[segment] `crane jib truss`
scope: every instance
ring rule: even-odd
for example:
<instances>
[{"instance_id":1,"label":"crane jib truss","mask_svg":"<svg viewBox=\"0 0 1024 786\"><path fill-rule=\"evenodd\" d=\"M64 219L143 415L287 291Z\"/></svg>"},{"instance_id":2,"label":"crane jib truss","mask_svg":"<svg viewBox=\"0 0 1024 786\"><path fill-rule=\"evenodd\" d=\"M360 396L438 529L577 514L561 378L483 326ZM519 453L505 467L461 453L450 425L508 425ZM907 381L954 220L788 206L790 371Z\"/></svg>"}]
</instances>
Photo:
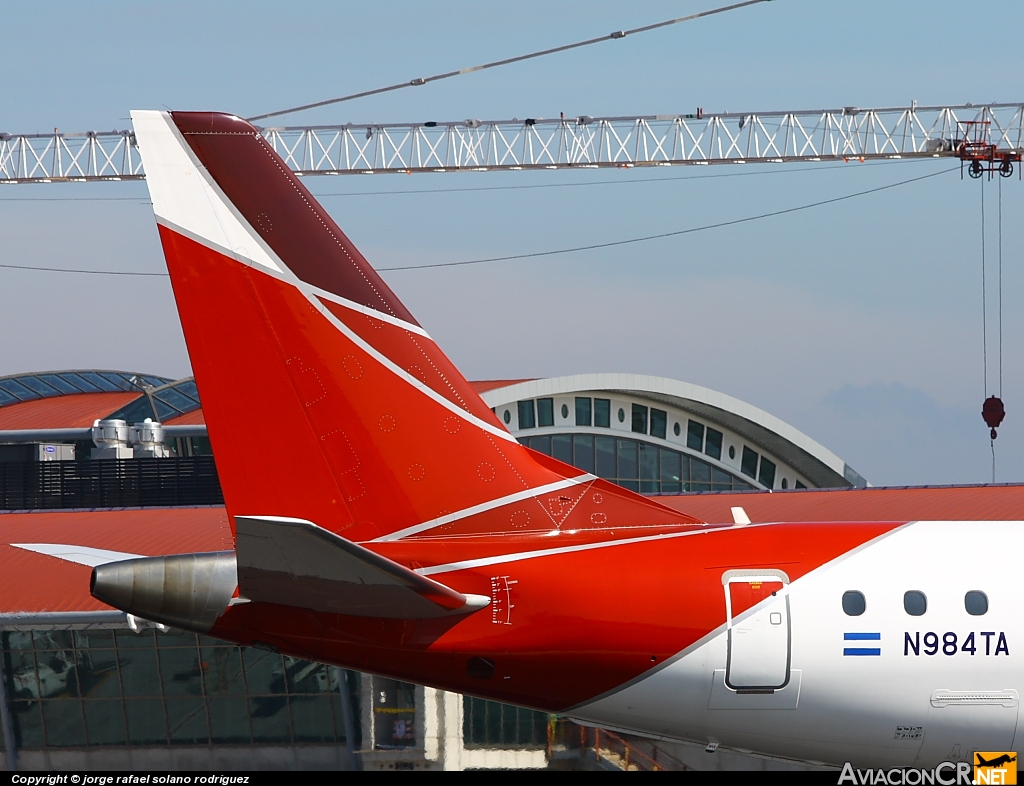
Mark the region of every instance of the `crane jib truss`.
<instances>
[{"instance_id":1,"label":"crane jib truss","mask_svg":"<svg viewBox=\"0 0 1024 786\"><path fill-rule=\"evenodd\" d=\"M260 131L293 171L302 175L318 175L591 168L951 157L962 157L967 142L977 143L977 129L983 128L988 149L1018 157L1024 150L1024 104L1007 104L819 110L749 113L704 113L618 117L588 117L487 121L427 122L411 124L355 124L264 128ZM0 133L0 184L137 180L146 177L132 131L17 135Z\"/></svg>"}]
</instances>

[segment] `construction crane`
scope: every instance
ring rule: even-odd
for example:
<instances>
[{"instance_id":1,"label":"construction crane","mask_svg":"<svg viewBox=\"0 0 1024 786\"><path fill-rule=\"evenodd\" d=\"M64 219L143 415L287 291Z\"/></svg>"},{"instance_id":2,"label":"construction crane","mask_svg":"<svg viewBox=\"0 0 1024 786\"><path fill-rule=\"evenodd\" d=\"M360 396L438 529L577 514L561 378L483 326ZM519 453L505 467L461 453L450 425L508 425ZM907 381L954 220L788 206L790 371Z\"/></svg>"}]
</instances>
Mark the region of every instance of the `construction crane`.
<instances>
[{"instance_id":1,"label":"construction crane","mask_svg":"<svg viewBox=\"0 0 1024 786\"><path fill-rule=\"evenodd\" d=\"M701 108L690 114L605 117L531 118L497 121L469 119L450 122L387 123L270 127L260 129L270 145L298 175L320 175L615 168L657 166L887 160L925 158L959 158L971 177L1019 172L1024 146L1024 103L973 104L919 107L915 103L908 107L861 109L854 107L821 110L705 113ZM142 180L145 176L132 131L62 133L56 129L52 134L0 134L0 184Z\"/></svg>"},{"instance_id":2,"label":"construction crane","mask_svg":"<svg viewBox=\"0 0 1024 786\"><path fill-rule=\"evenodd\" d=\"M957 158L970 178L1020 175L1024 143L1024 103L919 107L914 102L911 106L874 109L845 108L780 112L707 113L698 108L693 114L602 117L516 118L504 121L466 121L266 127L259 129L268 143L298 176L319 175L622 168L658 166ZM143 180L146 176L132 130L62 134L56 128L52 134L0 134L0 184ZM988 363L983 416L993 441L1005 413L1000 397L988 396ZM995 453L993 444L993 480L995 476Z\"/></svg>"}]
</instances>

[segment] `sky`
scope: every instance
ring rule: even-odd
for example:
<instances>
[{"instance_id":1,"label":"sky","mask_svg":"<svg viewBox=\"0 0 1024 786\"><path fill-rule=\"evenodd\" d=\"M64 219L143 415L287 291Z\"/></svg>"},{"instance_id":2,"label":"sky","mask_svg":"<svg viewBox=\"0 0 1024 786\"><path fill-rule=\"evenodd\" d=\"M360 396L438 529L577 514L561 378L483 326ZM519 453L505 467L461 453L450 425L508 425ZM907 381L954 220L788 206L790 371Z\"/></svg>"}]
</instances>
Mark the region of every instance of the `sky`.
<instances>
[{"instance_id":1,"label":"sky","mask_svg":"<svg viewBox=\"0 0 1024 786\"><path fill-rule=\"evenodd\" d=\"M691 235L589 252L458 268L384 273L389 284L469 379L533 377L608 371L654 374L689 381L741 398L791 423L839 455L876 486L991 481L992 453L980 410L986 391L982 358L981 189L985 188L989 271L996 269L995 204L1003 191L1002 395L1008 414L995 445L997 481L1024 481L1024 366L1021 362L1024 238L1024 183L961 181L955 162L941 161L621 171L460 173L306 179L307 185L372 263L379 267L502 256L662 233L819 201L940 171L934 178L812 210ZM16 133L125 129L131 108L212 109L249 116L597 36L711 8L716 0L643 3L577 2L339 4L307 2L132 3L95 1L83 7L25 4L4 9L6 78L0 82L0 131ZM524 63L282 118L273 123L372 123L487 118L669 114L695 111L755 111L1024 101L1024 50L964 28L961 2L775 0L746 9ZM167 279L0 270L0 375L65 368L110 368L180 377L191 370ZM163 263L145 183L0 185L0 263L159 272ZM999 392L995 289L990 294L989 394ZM1024 4L984 3L1004 31L1024 23Z\"/></svg>"}]
</instances>

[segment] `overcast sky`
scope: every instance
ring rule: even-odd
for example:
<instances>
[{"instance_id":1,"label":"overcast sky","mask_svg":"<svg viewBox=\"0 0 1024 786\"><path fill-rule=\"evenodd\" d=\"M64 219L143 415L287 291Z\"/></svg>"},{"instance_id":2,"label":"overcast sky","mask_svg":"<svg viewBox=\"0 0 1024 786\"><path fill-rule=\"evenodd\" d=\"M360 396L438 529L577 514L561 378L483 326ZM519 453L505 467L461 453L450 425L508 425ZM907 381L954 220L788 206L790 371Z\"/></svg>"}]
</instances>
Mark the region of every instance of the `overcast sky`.
<instances>
[{"instance_id":1,"label":"overcast sky","mask_svg":"<svg viewBox=\"0 0 1024 786\"><path fill-rule=\"evenodd\" d=\"M779 416L833 450L876 485L985 481L991 477L991 453L980 411L983 398L980 185L952 172L874 195L750 224L601 251L463 268L387 273L387 281L470 379L532 377L603 371L650 373L690 381L736 396ZM4 79L0 81L0 132L126 128L132 108L216 109L245 116L454 69L710 8L717 0L624 4L620 2L414 3L132 3L95 0L87 5L17 4L4 8ZM1024 101L1024 55L1009 33L1024 23L1024 4L984 3L997 31L966 24L961 3L932 1L774 2L577 51L286 118L288 124L636 114L858 107ZM308 185L371 261L381 267L515 254L660 233L822 200L957 167L950 161L634 171L479 173L307 179ZM0 374L94 366L185 377L189 364L167 280L0 270ZM144 183L0 186L0 263L156 271L164 266ZM1023 232L1024 187L1016 177L1003 182L1003 396L1009 414L997 441L998 481L1018 481L1024 473ZM990 262L994 269L996 182L987 185Z\"/></svg>"}]
</instances>

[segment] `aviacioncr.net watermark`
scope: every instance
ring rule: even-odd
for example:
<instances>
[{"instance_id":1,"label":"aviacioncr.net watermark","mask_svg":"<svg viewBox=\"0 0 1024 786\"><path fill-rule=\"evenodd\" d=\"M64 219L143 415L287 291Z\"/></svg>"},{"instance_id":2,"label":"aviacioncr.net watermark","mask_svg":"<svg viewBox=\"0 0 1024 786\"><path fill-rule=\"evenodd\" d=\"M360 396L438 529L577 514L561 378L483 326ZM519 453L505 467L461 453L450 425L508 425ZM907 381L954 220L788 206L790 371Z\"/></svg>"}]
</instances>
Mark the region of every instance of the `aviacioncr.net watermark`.
<instances>
[{"instance_id":1,"label":"aviacioncr.net watermark","mask_svg":"<svg viewBox=\"0 0 1024 786\"><path fill-rule=\"evenodd\" d=\"M932 769L914 768L866 769L856 769L848 762L844 765L838 781L839 786L846 784L857 786L968 786L974 785L972 764L965 762L947 762L941 763Z\"/></svg>"}]
</instances>

